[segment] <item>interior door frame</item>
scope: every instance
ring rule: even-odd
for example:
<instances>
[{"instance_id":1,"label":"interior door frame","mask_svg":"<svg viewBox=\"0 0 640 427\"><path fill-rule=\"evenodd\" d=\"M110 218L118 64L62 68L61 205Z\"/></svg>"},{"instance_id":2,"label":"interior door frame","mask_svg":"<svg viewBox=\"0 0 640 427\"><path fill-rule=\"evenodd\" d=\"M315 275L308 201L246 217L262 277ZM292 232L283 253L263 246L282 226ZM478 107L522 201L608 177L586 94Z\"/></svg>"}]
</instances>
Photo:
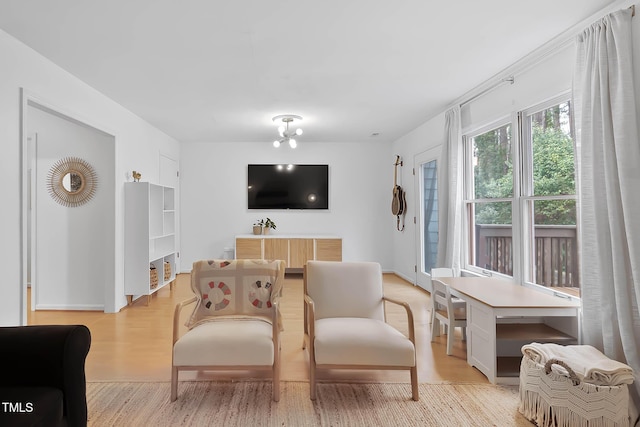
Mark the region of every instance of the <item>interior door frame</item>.
<instances>
[{"instance_id":1,"label":"interior door frame","mask_svg":"<svg viewBox=\"0 0 640 427\"><path fill-rule=\"evenodd\" d=\"M159 176L159 181L161 185L172 187L174 188L175 206L175 231L176 237L175 244L176 258L175 260L176 272L181 272L180 252L179 248L181 243L180 220L181 220L180 213L180 186L179 161L167 153L159 152L158 162Z\"/></svg>"},{"instance_id":2,"label":"interior door frame","mask_svg":"<svg viewBox=\"0 0 640 427\"><path fill-rule=\"evenodd\" d=\"M30 172L31 162L29 146L29 116L28 111L30 106L47 111L54 115L59 116L109 135L113 138L114 161L113 170L117 173L117 143L116 132L107 126L95 122L74 111L70 111L54 102L50 101L39 95L21 87L20 92L20 160L20 267L19 285L21 289L19 314L21 327L28 324L28 312L36 307L32 305L28 307L28 280L27 267L28 251L31 251L32 286L37 286L34 270L37 262L35 255L35 247L36 229L31 229L31 242L27 231L29 216L33 219L36 214L37 206L31 204L31 198L33 194L29 187L33 184L35 178L36 170ZM107 305L115 307L115 295L112 289L105 289L105 312L107 312ZM113 265L117 266L117 241L112 256ZM118 205L116 202L113 214L115 219L117 213ZM111 189L115 198L115 187Z\"/></svg>"},{"instance_id":3,"label":"interior door frame","mask_svg":"<svg viewBox=\"0 0 640 427\"><path fill-rule=\"evenodd\" d=\"M432 293L431 275L424 271L424 246L423 242L424 230L424 211L423 188L422 165L436 160L436 178L437 174L441 147L434 147L417 154L414 157L414 182L416 206L416 236L415 240L416 244L416 285Z\"/></svg>"},{"instance_id":4,"label":"interior door frame","mask_svg":"<svg viewBox=\"0 0 640 427\"><path fill-rule=\"evenodd\" d=\"M28 246L25 252L27 258L23 261L26 265L25 270L26 273L24 289L31 286L31 303L27 310L35 311L36 306L37 282L37 262L35 249L37 232L36 209L37 196L36 191L37 174L36 164L38 144L38 136L37 132L31 132L27 137L26 147L27 165L26 187L27 195L27 213L25 217L27 224L25 224L27 234L25 237Z\"/></svg>"}]
</instances>

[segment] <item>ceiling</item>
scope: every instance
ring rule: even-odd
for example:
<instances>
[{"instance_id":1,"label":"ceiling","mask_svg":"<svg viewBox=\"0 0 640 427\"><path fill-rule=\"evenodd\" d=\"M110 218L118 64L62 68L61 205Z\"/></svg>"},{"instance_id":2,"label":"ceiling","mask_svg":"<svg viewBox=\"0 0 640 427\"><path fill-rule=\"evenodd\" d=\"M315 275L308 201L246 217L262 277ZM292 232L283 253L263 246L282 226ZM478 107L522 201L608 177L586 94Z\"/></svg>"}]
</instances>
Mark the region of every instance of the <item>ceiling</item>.
<instances>
[{"instance_id":1,"label":"ceiling","mask_svg":"<svg viewBox=\"0 0 640 427\"><path fill-rule=\"evenodd\" d=\"M1 0L0 5L0 27L53 62L179 141L246 142L271 141L278 135L270 118L281 113L303 115L301 142L357 142L377 140L392 141L409 132L465 94L543 44L612 3L605 0L539 0L528 2L501 0L428 1L424 0L231 0L121 0L99 1L75 0Z\"/></svg>"}]
</instances>

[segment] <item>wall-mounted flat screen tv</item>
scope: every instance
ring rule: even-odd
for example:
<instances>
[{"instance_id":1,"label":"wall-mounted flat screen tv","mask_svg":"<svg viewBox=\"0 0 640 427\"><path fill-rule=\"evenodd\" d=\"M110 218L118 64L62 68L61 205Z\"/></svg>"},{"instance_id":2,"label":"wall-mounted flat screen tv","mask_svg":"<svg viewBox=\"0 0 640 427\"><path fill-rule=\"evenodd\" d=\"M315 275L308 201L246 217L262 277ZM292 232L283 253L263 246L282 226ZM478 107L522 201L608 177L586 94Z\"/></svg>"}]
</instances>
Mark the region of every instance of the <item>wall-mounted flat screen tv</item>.
<instances>
[{"instance_id":1,"label":"wall-mounted flat screen tv","mask_svg":"<svg viewBox=\"0 0 640 427\"><path fill-rule=\"evenodd\" d=\"M328 209L328 201L329 197L328 190L328 165L292 164L248 164L248 209Z\"/></svg>"}]
</instances>

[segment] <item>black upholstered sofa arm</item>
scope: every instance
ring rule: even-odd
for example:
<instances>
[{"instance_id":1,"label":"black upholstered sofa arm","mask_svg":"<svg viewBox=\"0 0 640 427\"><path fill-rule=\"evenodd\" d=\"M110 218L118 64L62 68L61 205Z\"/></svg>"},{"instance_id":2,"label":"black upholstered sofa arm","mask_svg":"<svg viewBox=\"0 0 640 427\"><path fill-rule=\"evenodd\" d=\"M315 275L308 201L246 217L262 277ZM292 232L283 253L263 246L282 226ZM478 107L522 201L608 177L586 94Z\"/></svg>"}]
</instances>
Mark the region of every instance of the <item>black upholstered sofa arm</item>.
<instances>
[{"instance_id":1,"label":"black upholstered sofa arm","mask_svg":"<svg viewBox=\"0 0 640 427\"><path fill-rule=\"evenodd\" d=\"M31 415L38 417L40 408L33 401L29 407L27 399L38 402L40 406L47 406L52 400L37 401L36 396L50 390L59 394L58 389L62 394L62 425L73 426L87 426L85 360L90 347L91 337L89 329L82 325L38 325L40 326L0 327L0 392L3 401L8 401L11 406L3 402L0 408L0 416L13 416L18 420L26 420ZM15 398L11 396L15 389Z\"/></svg>"}]
</instances>

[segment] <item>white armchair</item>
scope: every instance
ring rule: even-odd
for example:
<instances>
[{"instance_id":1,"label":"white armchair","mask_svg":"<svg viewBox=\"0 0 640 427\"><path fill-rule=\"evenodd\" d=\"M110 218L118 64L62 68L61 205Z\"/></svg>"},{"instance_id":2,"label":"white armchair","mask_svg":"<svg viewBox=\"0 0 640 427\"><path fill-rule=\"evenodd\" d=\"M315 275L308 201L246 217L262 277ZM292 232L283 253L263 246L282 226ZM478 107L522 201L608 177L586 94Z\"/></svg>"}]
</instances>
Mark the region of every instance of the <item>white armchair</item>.
<instances>
[{"instance_id":1,"label":"white armchair","mask_svg":"<svg viewBox=\"0 0 640 427\"><path fill-rule=\"evenodd\" d=\"M305 310L304 329L305 339L302 347L308 349L310 366L310 399L316 400L316 370L321 369L389 369L410 370L413 400L419 400L413 317L412 311L407 303L384 297L381 267L378 263L366 262L343 262L309 261L304 269L304 298ZM408 337L385 322L384 302L399 304L406 309L408 321Z\"/></svg>"},{"instance_id":2,"label":"white armchair","mask_svg":"<svg viewBox=\"0 0 640 427\"><path fill-rule=\"evenodd\" d=\"M171 401L177 400L178 372L186 370L271 370L273 377L273 401L279 401L280 357L280 338L281 322L278 306L284 279L285 261L245 260L211 260L194 262L191 277L191 286L194 297L177 305L174 313L171 391ZM186 324L189 330L180 337L180 313L183 308L197 302Z\"/></svg>"}]
</instances>

